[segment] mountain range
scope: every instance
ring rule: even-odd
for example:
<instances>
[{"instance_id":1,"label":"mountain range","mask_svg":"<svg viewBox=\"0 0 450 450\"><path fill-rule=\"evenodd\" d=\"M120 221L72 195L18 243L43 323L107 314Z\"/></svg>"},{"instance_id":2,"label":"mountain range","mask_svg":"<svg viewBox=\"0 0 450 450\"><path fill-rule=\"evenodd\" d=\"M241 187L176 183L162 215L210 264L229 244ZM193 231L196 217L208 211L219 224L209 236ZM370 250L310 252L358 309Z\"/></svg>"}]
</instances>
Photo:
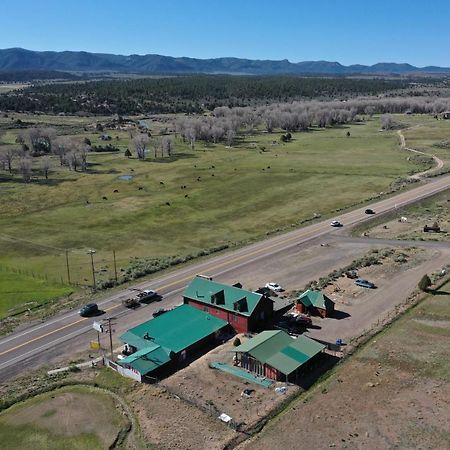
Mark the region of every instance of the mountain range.
<instances>
[{"instance_id":1,"label":"mountain range","mask_svg":"<svg viewBox=\"0 0 450 450\"><path fill-rule=\"evenodd\" d=\"M187 74L191 73L220 74L275 75L285 74L298 75L306 74L327 75L370 75L388 75L392 74L403 75L426 74L450 74L450 68L433 66L419 67L404 63L380 63L369 66L360 64L345 66L337 62L319 61L308 61L293 63L287 60L256 60L228 57L208 59L200 59L185 57L172 57L153 54L141 55L120 55L101 53L93 53L82 51L35 51L18 48L0 49L0 70L5 71L32 70L51 70L75 72L108 72L150 74Z\"/></svg>"}]
</instances>

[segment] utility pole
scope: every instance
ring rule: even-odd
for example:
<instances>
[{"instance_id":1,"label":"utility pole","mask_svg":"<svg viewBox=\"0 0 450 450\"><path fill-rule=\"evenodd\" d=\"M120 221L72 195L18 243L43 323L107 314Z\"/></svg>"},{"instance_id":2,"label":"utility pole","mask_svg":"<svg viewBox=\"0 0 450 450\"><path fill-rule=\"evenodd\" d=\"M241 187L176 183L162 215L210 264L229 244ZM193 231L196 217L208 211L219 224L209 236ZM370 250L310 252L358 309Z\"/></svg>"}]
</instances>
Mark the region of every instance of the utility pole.
<instances>
[{"instance_id":1,"label":"utility pole","mask_svg":"<svg viewBox=\"0 0 450 450\"><path fill-rule=\"evenodd\" d=\"M65 253L66 261L67 275L68 283L71 284L70 271L69 267L69 263L68 250L66 250Z\"/></svg>"},{"instance_id":2,"label":"utility pole","mask_svg":"<svg viewBox=\"0 0 450 450\"><path fill-rule=\"evenodd\" d=\"M111 317L106 319L105 319L108 323L108 329L110 344L110 354L111 362L113 359L113 351L112 334L112 325L114 325L115 324L111 322L116 319L115 317Z\"/></svg>"},{"instance_id":3,"label":"utility pole","mask_svg":"<svg viewBox=\"0 0 450 450\"><path fill-rule=\"evenodd\" d=\"M96 252L94 249L90 249L88 252L89 255L90 253L91 259L92 272L93 284L93 289L94 293L96 291L96 287L95 272L93 256Z\"/></svg>"},{"instance_id":4,"label":"utility pole","mask_svg":"<svg viewBox=\"0 0 450 450\"><path fill-rule=\"evenodd\" d=\"M113 256L114 266L115 280L117 284L118 279L117 272L116 257L115 250L113 250Z\"/></svg>"}]
</instances>

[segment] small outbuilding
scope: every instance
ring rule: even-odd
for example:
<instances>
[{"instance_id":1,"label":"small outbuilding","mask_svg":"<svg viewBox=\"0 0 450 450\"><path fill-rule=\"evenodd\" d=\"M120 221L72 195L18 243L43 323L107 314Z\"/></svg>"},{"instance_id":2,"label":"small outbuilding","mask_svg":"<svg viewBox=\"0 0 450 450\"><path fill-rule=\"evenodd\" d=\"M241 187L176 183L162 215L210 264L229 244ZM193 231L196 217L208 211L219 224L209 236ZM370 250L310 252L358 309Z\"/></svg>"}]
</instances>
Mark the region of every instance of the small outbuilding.
<instances>
[{"instance_id":1,"label":"small outbuilding","mask_svg":"<svg viewBox=\"0 0 450 450\"><path fill-rule=\"evenodd\" d=\"M295 307L298 312L303 313L308 313L314 315L318 315L323 318L333 316L335 309L335 303L327 296L320 291L314 290L307 290L297 297L295 301L296 305Z\"/></svg>"},{"instance_id":2,"label":"small outbuilding","mask_svg":"<svg viewBox=\"0 0 450 450\"><path fill-rule=\"evenodd\" d=\"M277 330L275 331L264 331L233 349L236 355L235 360L236 364L247 370L257 375L279 381L288 381L297 382L302 375L314 366L318 359L318 355L325 349L325 345L301 335L297 338L293 338L283 331Z\"/></svg>"},{"instance_id":3,"label":"small outbuilding","mask_svg":"<svg viewBox=\"0 0 450 450\"><path fill-rule=\"evenodd\" d=\"M184 303L192 306L215 316L223 320L227 321L236 333L245 333L251 331L258 331L266 329L272 326L273 318L273 301L267 295L250 291L244 290L241 285L236 284L232 286L216 282L211 279L197 275L188 286L183 295Z\"/></svg>"}]
</instances>

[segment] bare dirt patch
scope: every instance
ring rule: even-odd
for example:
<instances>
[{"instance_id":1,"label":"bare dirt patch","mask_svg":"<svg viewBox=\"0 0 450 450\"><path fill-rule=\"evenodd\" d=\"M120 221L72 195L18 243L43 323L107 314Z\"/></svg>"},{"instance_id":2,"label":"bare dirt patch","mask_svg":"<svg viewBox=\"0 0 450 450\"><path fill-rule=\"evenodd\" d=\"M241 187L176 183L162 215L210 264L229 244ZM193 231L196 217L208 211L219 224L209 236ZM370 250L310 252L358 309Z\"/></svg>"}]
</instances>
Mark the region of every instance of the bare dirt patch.
<instances>
[{"instance_id":1,"label":"bare dirt patch","mask_svg":"<svg viewBox=\"0 0 450 450\"><path fill-rule=\"evenodd\" d=\"M210 363L219 361L233 366L233 345L232 340L213 350L162 382L161 384L175 394L191 402L200 408L209 411L212 416L217 418L223 412L233 418L234 423L238 424L240 430L245 430L255 425L271 411L285 401L287 396L293 395L301 389L297 386L278 382L267 388L209 367ZM287 394L277 394L274 389L279 386L288 386ZM244 389L252 389L250 397L241 396ZM242 343L247 339L243 335L238 335Z\"/></svg>"},{"instance_id":2,"label":"bare dirt patch","mask_svg":"<svg viewBox=\"0 0 450 450\"><path fill-rule=\"evenodd\" d=\"M127 399L139 421L143 439L158 446L157 448L166 449L221 449L225 443L234 435L233 431L225 425L194 406L171 394L162 387L146 385L136 389Z\"/></svg>"}]
</instances>

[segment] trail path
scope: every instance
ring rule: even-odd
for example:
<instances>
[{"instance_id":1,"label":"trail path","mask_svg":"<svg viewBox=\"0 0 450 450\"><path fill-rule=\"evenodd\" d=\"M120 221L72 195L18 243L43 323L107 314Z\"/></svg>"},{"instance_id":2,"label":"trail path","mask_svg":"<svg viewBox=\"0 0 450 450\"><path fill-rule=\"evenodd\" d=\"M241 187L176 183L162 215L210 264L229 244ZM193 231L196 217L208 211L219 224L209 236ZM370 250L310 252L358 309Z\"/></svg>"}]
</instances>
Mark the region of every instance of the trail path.
<instances>
[{"instance_id":1,"label":"trail path","mask_svg":"<svg viewBox=\"0 0 450 450\"><path fill-rule=\"evenodd\" d=\"M440 169L444 166L444 162L439 158L433 154L427 153L414 149L407 147L405 138L402 132L402 130L398 130L397 132L400 138L400 145L402 150L405 150L419 154L431 157L435 160L436 166L432 168L422 172L414 174L415 175L410 176L411 179L415 179L419 180L424 176L429 174Z\"/></svg>"}]
</instances>

